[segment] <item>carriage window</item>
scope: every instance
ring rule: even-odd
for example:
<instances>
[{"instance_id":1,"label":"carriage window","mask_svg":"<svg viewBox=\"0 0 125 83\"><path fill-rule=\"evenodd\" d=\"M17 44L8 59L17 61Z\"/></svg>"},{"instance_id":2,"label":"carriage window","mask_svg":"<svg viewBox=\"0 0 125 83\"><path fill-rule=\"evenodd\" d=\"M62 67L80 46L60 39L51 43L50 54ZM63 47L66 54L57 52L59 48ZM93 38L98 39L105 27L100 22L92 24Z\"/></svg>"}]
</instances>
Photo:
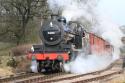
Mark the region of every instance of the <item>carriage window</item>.
<instances>
[{"instance_id":1,"label":"carriage window","mask_svg":"<svg viewBox=\"0 0 125 83\"><path fill-rule=\"evenodd\" d=\"M110 48L112 46L109 45L105 45L106 48Z\"/></svg>"}]
</instances>

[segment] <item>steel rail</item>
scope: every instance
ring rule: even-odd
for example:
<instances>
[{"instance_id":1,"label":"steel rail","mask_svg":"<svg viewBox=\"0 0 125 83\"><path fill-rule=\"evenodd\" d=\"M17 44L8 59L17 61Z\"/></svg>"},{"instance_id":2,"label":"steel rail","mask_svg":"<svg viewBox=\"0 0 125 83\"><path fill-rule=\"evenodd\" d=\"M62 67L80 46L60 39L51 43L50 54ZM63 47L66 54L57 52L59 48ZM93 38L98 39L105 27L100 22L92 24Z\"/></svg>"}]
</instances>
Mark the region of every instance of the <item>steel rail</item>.
<instances>
[{"instance_id":1,"label":"steel rail","mask_svg":"<svg viewBox=\"0 0 125 83\"><path fill-rule=\"evenodd\" d=\"M107 77L109 77L116 74L120 74L122 71L120 69L119 71L115 71L107 74L95 76L94 74L93 77L81 80L73 82L70 83L83 83L95 81L103 79ZM69 77L62 78L56 79L45 81L37 82L40 83L53 83L60 82L66 80L71 80L76 79L82 77L84 77L88 75L93 74L91 73L87 74L83 74Z\"/></svg>"}]
</instances>

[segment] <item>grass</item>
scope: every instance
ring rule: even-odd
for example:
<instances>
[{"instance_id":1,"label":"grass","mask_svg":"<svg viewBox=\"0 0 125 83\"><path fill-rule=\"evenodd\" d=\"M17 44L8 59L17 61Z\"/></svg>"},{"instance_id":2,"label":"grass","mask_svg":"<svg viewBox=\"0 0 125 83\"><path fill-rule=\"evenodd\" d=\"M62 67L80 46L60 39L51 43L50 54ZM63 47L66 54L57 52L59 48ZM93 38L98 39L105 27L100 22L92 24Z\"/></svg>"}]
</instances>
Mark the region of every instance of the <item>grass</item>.
<instances>
[{"instance_id":1,"label":"grass","mask_svg":"<svg viewBox=\"0 0 125 83\"><path fill-rule=\"evenodd\" d=\"M29 69L30 61L28 61L25 55L14 56L16 62L18 62L17 66L14 68L7 66L7 63L12 59L13 55L12 51L11 50L14 46L15 48L15 45L10 43L11 44L7 43L0 42L1 47L0 48L0 63L1 61L0 66L0 71L6 70L6 72L0 72L1 73L5 75L7 71L8 72L13 73L11 72L15 73L18 72L27 71L28 67ZM26 45L28 45L27 43Z\"/></svg>"},{"instance_id":2,"label":"grass","mask_svg":"<svg viewBox=\"0 0 125 83\"><path fill-rule=\"evenodd\" d=\"M8 61L11 57L9 53L10 53L10 52L9 48L5 48L1 50L0 51L0 73L1 75L0 76L4 76L14 74L12 72L12 68L7 66L7 63Z\"/></svg>"},{"instance_id":3,"label":"grass","mask_svg":"<svg viewBox=\"0 0 125 83\"><path fill-rule=\"evenodd\" d=\"M6 67L6 66L7 61L11 58L11 54L12 56L10 49L11 51L11 48L15 46L14 44L10 43L8 43L0 42L0 63L1 61L0 67Z\"/></svg>"}]
</instances>

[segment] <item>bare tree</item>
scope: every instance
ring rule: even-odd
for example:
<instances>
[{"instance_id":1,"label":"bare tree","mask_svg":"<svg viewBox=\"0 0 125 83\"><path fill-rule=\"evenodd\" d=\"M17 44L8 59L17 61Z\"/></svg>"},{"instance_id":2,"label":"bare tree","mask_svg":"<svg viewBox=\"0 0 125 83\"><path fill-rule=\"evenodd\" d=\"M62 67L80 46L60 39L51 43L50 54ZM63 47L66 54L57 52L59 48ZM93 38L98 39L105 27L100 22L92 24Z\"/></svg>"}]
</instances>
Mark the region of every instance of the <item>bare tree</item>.
<instances>
[{"instance_id":1,"label":"bare tree","mask_svg":"<svg viewBox=\"0 0 125 83\"><path fill-rule=\"evenodd\" d=\"M26 32L27 25L30 20L34 20L32 19L37 16L41 17L41 16L46 14L48 12L47 7L47 5L46 0L0 0L1 5L0 6L4 9L0 9L1 14L0 15L4 14L3 17L3 19L5 15L6 18L4 20L6 24L6 29L4 33L2 33L4 32L0 33L0 35L3 35L9 32L9 33L11 32L14 38L15 36L16 40L16 43L19 44L20 44L21 40L25 40Z\"/></svg>"}]
</instances>

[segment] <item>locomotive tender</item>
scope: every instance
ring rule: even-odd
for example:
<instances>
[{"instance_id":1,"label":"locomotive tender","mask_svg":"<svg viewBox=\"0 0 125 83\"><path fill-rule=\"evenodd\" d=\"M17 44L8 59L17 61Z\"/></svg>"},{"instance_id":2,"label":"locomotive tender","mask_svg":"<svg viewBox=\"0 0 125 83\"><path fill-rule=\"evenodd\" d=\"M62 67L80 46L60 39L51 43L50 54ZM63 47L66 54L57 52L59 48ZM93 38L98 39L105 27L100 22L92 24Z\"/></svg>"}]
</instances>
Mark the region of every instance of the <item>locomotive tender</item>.
<instances>
[{"instance_id":1,"label":"locomotive tender","mask_svg":"<svg viewBox=\"0 0 125 83\"><path fill-rule=\"evenodd\" d=\"M101 55L107 53L111 55L113 48L110 44L101 38L91 33L86 32L83 28L83 27L80 23L72 21L68 22L66 22L66 20L64 17L56 15L52 15L51 18L48 19L44 21L41 27L40 32L40 37L42 41L42 44L40 45L33 45L32 48L32 53L31 51L28 55L28 57L30 60L32 59L37 61L37 68L38 72L40 72L44 70L45 72L52 71L63 71L63 64L67 62L75 59L78 54L79 49L87 48L84 50L88 52L85 52L91 54L93 53L99 55Z\"/></svg>"}]
</instances>

